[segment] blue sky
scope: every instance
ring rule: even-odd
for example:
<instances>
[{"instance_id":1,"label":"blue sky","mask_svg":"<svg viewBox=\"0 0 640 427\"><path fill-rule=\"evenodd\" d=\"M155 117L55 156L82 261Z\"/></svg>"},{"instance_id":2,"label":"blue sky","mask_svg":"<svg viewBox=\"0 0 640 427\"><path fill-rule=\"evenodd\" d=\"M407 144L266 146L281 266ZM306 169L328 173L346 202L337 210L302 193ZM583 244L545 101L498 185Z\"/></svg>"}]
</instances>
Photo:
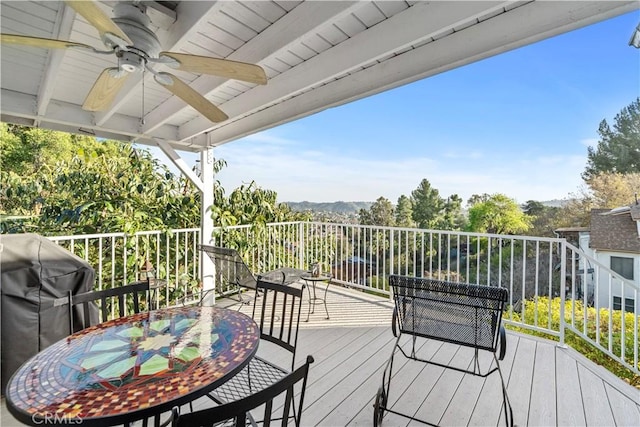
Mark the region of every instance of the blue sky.
<instances>
[{"instance_id":1,"label":"blue sky","mask_svg":"<svg viewBox=\"0 0 640 427\"><path fill-rule=\"evenodd\" d=\"M224 145L213 151L216 157L225 159L229 165L217 176L228 193L239 185L255 180L260 186L278 192L278 201L373 201L382 196L395 203L401 194L409 195L425 177L443 198L456 193L466 201L472 194L503 193L517 201L561 199L577 192L582 183L580 176L586 166L587 146L597 143L599 122L605 118L612 126L616 114L640 95L640 50L627 45L631 34L640 21L640 12L636 11L364 99L319 113Z\"/></svg>"}]
</instances>

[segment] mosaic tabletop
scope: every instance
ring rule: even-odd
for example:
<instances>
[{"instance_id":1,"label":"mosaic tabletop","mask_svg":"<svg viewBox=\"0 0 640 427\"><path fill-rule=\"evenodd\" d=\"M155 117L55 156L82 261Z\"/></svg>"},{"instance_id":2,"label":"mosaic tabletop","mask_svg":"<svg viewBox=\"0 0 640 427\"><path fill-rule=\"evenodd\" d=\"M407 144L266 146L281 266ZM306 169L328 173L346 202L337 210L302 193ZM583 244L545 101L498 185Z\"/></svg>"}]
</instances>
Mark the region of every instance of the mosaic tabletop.
<instances>
[{"instance_id":1,"label":"mosaic tabletop","mask_svg":"<svg viewBox=\"0 0 640 427\"><path fill-rule=\"evenodd\" d=\"M8 409L20 421L33 425L52 424L113 425L157 414L169 410L174 406L188 402L219 386L242 369L257 351L260 330L251 318L239 312L213 307L181 307L137 314L103 323L78 332L52 345L29 360L14 375L7 386L6 397Z\"/></svg>"}]
</instances>

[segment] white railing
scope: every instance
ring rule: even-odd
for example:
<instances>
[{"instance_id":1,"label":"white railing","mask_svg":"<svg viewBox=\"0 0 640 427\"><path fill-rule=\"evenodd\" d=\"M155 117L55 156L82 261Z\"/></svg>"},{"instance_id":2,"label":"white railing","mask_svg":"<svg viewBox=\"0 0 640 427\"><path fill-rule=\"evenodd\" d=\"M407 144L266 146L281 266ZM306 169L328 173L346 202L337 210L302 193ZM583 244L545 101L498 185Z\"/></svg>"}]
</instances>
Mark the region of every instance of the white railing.
<instances>
[{"instance_id":1,"label":"white railing","mask_svg":"<svg viewBox=\"0 0 640 427\"><path fill-rule=\"evenodd\" d=\"M171 305L192 295L199 292L200 262L197 246L200 240L200 229L175 229L174 230L138 232L131 236L121 233L66 236L52 236L48 238L88 262L94 268L96 275L96 289L110 288L141 280L146 271L146 261L150 262L153 267L154 283L158 285L154 288L154 297L158 304Z\"/></svg>"},{"instance_id":2,"label":"white railing","mask_svg":"<svg viewBox=\"0 0 640 427\"><path fill-rule=\"evenodd\" d=\"M638 317L640 306L638 285L622 277L597 260L562 239L387 227L311 222L290 222L258 227L247 225L214 230L213 244L237 248L254 273L282 267L307 268L319 261L324 271L330 271L336 283L391 298L387 279L390 273L503 287L509 290L508 309L503 318L513 326L556 337L560 342L574 345L577 339L587 342L639 375L639 333ZM116 233L97 235L50 237L89 262L95 267L98 288L115 286L139 279L142 264L148 259L155 267L158 278L164 281L157 298L160 304L171 305L199 291L200 253L197 248L200 237L198 229L141 232L132 236ZM217 292L222 295L235 290L218 288ZM618 297L623 306L615 305Z\"/></svg>"}]
</instances>

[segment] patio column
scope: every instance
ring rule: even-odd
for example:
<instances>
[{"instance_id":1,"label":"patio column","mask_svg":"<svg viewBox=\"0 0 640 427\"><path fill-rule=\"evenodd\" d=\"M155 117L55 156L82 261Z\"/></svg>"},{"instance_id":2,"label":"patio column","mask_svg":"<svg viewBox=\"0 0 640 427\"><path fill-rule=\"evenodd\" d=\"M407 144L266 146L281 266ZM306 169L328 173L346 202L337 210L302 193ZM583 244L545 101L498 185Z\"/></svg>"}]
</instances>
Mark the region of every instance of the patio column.
<instances>
[{"instance_id":1,"label":"patio column","mask_svg":"<svg viewBox=\"0 0 640 427\"><path fill-rule=\"evenodd\" d=\"M214 202L213 198L214 174L213 165L214 161L213 154L213 147L207 147L200 152L201 170L201 177L193 172L175 150L166 141L157 139L156 142L158 146L181 172L196 186L201 193L201 219L200 244L208 245L213 243L212 237L213 229L213 221L211 217L211 208ZM215 289L214 276L214 265L212 260L208 256L201 254L200 259L200 272L203 291L207 297L206 303L213 304L215 300L214 292L207 293L205 292Z\"/></svg>"},{"instance_id":2,"label":"patio column","mask_svg":"<svg viewBox=\"0 0 640 427\"><path fill-rule=\"evenodd\" d=\"M201 177L203 185L201 204L201 244L206 245L210 245L214 243L212 237L214 229L213 220L211 216L214 202L214 170L213 166L214 160L213 151L213 147L209 146L201 152ZM202 252L200 256L201 270L201 278L204 292L207 297L205 303L212 304L215 302L215 287L214 278L215 268L212 260Z\"/></svg>"}]
</instances>

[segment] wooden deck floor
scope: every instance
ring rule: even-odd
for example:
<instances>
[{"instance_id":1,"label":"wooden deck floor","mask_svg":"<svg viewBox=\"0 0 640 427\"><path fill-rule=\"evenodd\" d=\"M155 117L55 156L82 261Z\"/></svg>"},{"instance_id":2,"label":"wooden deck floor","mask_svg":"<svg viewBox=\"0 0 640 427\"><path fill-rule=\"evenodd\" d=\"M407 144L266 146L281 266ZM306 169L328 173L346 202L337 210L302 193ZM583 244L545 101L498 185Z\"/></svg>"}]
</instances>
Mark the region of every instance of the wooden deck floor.
<instances>
[{"instance_id":1,"label":"wooden deck floor","mask_svg":"<svg viewBox=\"0 0 640 427\"><path fill-rule=\"evenodd\" d=\"M331 285L328 296L328 308L331 319L327 321L320 301L308 322L301 322L297 356L300 364L308 354L314 355L302 419L305 426L339 426L372 425L374 396L381 385L383 372L396 340L390 329L392 302ZM561 348L554 342L526 335L509 332L506 356L501 365L517 425L546 426L640 426L640 391L584 357L571 348ZM497 372L484 379L406 359L399 353L395 361L389 401L396 410L445 426L473 426L504 425L500 381ZM472 360L473 351L464 347L422 339L420 352L436 361L466 368ZM389 413L382 423L387 426L421 425ZM240 310L250 313L250 307L246 306Z\"/></svg>"},{"instance_id":2,"label":"wooden deck floor","mask_svg":"<svg viewBox=\"0 0 640 427\"><path fill-rule=\"evenodd\" d=\"M302 421L303 426L339 426L372 425L374 396L382 380L382 373L391 354L395 340L390 329L391 303L362 293L331 286L328 296L328 307L331 319L326 321L323 307L319 304L308 322L301 322L297 358L301 364L308 353L316 359L311 368ZM640 426L640 392L570 348L560 348L553 342L515 333L508 333L507 355L501 364L517 425L546 426ZM486 426L504 423L499 377L496 373L485 379L409 360L397 354L389 398L394 409L445 426ZM467 348L424 340L420 344L420 351L434 360L459 366L468 366L473 355ZM420 425L389 413L383 421L386 426ZM19 425L7 412L2 402L2 426ZM251 312L251 306L242 306L241 310ZM304 320L307 306L303 305Z\"/></svg>"}]
</instances>

